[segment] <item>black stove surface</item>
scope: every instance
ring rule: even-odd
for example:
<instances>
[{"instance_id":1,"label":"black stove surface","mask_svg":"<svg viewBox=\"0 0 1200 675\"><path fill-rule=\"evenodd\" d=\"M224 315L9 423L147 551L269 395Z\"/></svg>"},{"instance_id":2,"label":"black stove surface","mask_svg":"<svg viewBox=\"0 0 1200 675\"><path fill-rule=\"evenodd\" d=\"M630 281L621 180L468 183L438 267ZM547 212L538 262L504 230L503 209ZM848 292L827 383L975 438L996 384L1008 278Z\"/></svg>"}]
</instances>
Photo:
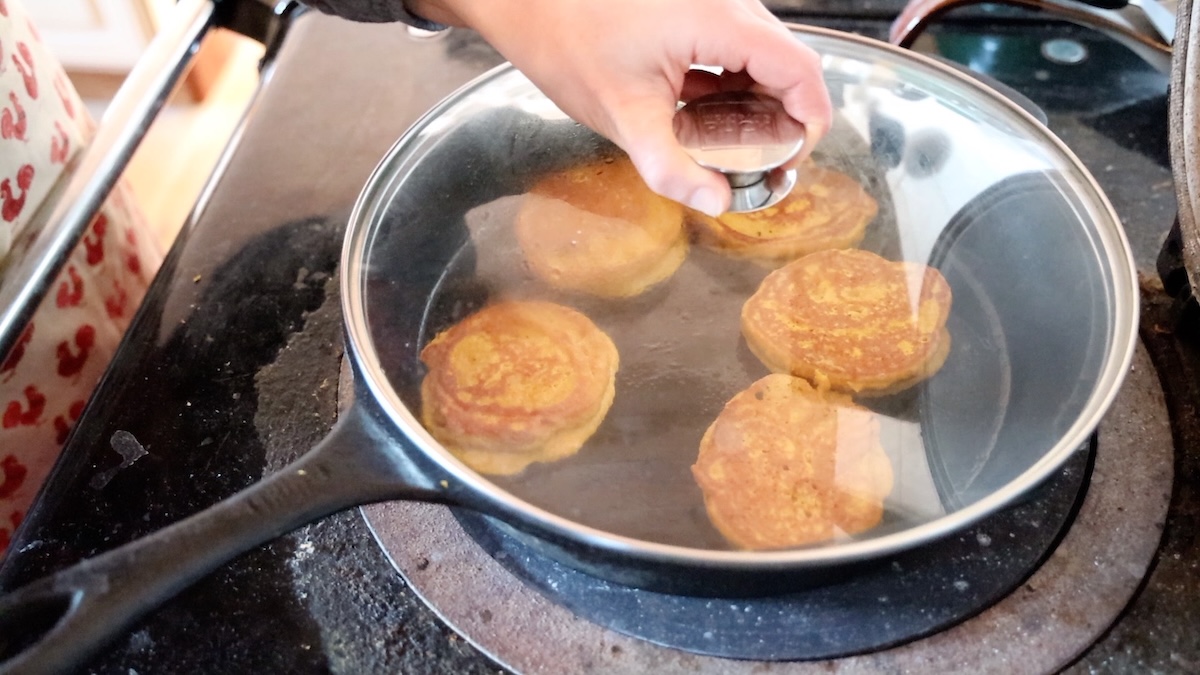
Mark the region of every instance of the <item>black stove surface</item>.
<instances>
[{"instance_id":1,"label":"black stove surface","mask_svg":"<svg viewBox=\"0 0 1200 675\"><path fill-rule=\"evenodd\" d=\"M336 303L336 269L347 213L374 164L412 121L459 85L500 60L490 48L464 31L429 40L411 39L402 27L357 25L307 13L295 20L264 76L264 85L209 199L177 240L112 367L79 423L43 495L28 515L0 572L5 590L163 527L238 491L319 441L336 415L341 339L337 321L309 321ZM483 673L498 667L443 625L408 589L372 538L357 510L323 520L244 555L172 600L88 666L88 672L290 672ZM1166 79L1104 36L1064 24L960 21L933 30L921 44L988 73L1030 97L1047 111L1051 126L1096 174L1128 228L1141 269L1151 276L1160 243L1175 213L1166 150ZM1200 622L1187 599L1200 593L1197 503L1196 449L1200 435L1181 430L1179 482L1156 570L1127 616L1075 668L1185 673L1200 660L1194 634ZM830 2L774 3L782 16L882 38L903 2ZM1146 324L1158 327L1155 353L1181 375L1189 372L1192 342L1176 341L1170 303L1148 289ZM1084 65L1071 67L1039 61L1039 44L1064 37L1085 46L1092 56ZM148 454L112 475L122 459L109 442L116 431L132 433ZM1189 400L1184 391L1173 405L1184 411Z\"/></svg>"}]
</instances>

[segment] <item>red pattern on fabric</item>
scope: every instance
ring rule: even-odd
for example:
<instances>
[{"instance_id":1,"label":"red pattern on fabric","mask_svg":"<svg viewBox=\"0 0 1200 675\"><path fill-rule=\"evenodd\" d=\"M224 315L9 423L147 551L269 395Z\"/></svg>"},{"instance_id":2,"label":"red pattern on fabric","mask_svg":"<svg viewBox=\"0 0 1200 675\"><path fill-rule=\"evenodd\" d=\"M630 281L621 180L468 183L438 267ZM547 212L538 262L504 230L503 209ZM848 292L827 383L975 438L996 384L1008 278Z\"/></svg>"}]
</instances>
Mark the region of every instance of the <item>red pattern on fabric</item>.
<instances>
[{"instance_id":1,"label":"red pattern on fabric","mask_svg":"<svg viewBox=\"0 0 1200 675\"><path fill-rule=\"evenodd\" d=\"M89 324L85 324L76 331L74 342L79 351L72 351L70 344L66 341L59 342L56 351L58 361L57 371L60 376L67 377L75 376L82 370L95 343L95 328Z\"/></svg>"},{"instance_id":2,"label":"red pattern on fabric","mask_svg":"<svg viewBox=\"0 0 1200 675\"><path fill-rule=\"evenodd\" d=\"M65 111L70 119L74 120L76 116L74 103L70 94L70 85L63 70L59 70L56 74L54 81L55 88Z\"/></svg>"},{"instance_id":3,"label":"red pattern on fabric","mask_svg":"<svg viewBox=\"0 0 1200 675\"><path fill-rule=\"evenodd\" d=\"M83 241L86 251L86 260L89 265L96 265L103 261L104 257L104 239L107 229L107 218L102 212L96 216L91 226L92 233L85 234Z\"/></svg>"},{"instance_id":4,"label":"red pattern on fabric","mask_svg":"<svg viewBox=\"0 0 1200 675\"><path fill-rule=\"evenodd\" d=\"M11 453L0 460L0 469L3 473L3 480L0 484L0 499L6 498L15 493L23 483L28 472L26 467ZM16 517L13 526L19 524L20 517L19 513L13 513Z\"/></svg>"},{"instance_id":5,"label":"red pattern on fabric","mask_svg":"<svg viewBox=\"0 0 1200 675\"><path fill-rule=\"evenodd\" d=\"M64 165L69 158L70 140L66 132L62 127L59 121L55 120L54 125L57 134L51 138L50 158L50 162Z\"/></svg>"},{"instance_id":6,"label":"red pattern on fabric","mask_svg":"<svg viewBox=\"0 0 1200 675\"><path fill-rule=\"evenodd\" d=\"M17 188L21 191L19 196L14 194L9 178L4 178L0 183L0 199L4 201L0 207L0 217L7 221L12 222L18 217L23 209L28 191L35 174L34 167L30 164L23 164L18 171L16 177Z\"/></svg>"},{"instance_id":7,"label":"red pattern on fabric","mask_svg":"<svg viewBox=\"0 0 1200 675\"><path fill-rule=\"evenodd\" d=\"M9 96L11 108L6 106L0 114L0 138L25 141L28 124L25 110L21 105L15 91L10 91Z\"/></svg>"},{"instance_id":8,"label":"red pattern on fabric","mask_svg":"<svg viewBox=\"0 0 1200 675\"><path fill-rule=\"evenodd\" d=\"M17 366L25 354L26 347L33 337L34 329L34 322L30 321L20 335L2 365L0 365L0 373L4 374L3 378L0 382L7 382L13 375Z\"/></svg>"},{"instance_id":9,"label":"red pattern on fabric","mask_svg":"<svg viewBox=\"0 0 1200 675\"><path fill-rule=\"evenodd\" d=\"M67 269L68 279L61 282L59 288L56 299L57 307L62 308L79 306L82 300L84 292L84 284L82 279L74 265L69 265Z\"/></svg>"},{"instance_id":10,"label":"red pattern on fabric","mask_svg":"<svg viewBox=\"0 0 1200 675\"><path fill-rule=\"evenodd\" d=\"M10 513L9 520L12 526L11 529L5 528L0 528L0 553L7 549L11 541L11 536L23 520L23 512L19 510L15 510Z\"/></svg>"},{"instance_id":11,"label":"red pattern on fabric","mask_svg":"<svg viewBox=\"0 0 1200 675\"><path fill-rule=\"evenodd\" d=\"M76 400L70 406L66 414L56 416L53 422L56 432L56 443L61 446L65 443L74 424L81 415L85 404L84 400Z\"/></svg>"},{"instance_id":12,"label":"red pattern on fabric","mask_svg":"<svg viewBox=\"0 0 1200 675\"><path fill-rule=\"evenodd\" d=\"M29 408L23 408L22 402L14 400L9 402L0 421L0 428L14 428L18 426L34 426L39 423L46 404L46 398L35 386L30 385L24 388L24 395Z\"/></svg>"},{"instance_id":13,"label":"red pattern on fabric","mask_svg":"<svg viewBox=\"0 0 1200 675\"><path fill-rule=\"evenodd\" d=\"M21 74L27 94L33 99L38 99L38 84L36 71L34 69L34 61L32 52L26 43L18 41L16 46L18 53L12 56L12 60Z\"/></svg>"},{"instance_id":14,"label":"red pattern on fabric","mask_svg":"<svg viewBox=\"0 0 1200 675\"><path fill-rule=\"evenodd\" d=\"M147 225L128 186L119 183L101 208L106 218L91 222L36 312L36 322L17 327L13 346L0 356L0 462L9 454L22 468L0 466L0 557L15 542L16 527L75 427L125 328L145 295L148 278L157 267L159 256L152 230L147 237L133 232ZM21 8L0 0L0 13L12 19L0 19L0 165L0 229L25 228L29 216L44 207L61 175L94 133L95 125L60 65L56 61Z\"/></svg>"},{"instance_id":15,"label":"red pattern on fabric","mask_svg":"<svg viewBox=\"0 0 1200 675\"><path fill-rule=\"evenodd\" d=\"M114 292L104 298L105 306L107 313L110 318L117 319L124 318L128 309L129 299L129 295L119 280L113 279L113 286Z\"/></svg>"}]
</instances>

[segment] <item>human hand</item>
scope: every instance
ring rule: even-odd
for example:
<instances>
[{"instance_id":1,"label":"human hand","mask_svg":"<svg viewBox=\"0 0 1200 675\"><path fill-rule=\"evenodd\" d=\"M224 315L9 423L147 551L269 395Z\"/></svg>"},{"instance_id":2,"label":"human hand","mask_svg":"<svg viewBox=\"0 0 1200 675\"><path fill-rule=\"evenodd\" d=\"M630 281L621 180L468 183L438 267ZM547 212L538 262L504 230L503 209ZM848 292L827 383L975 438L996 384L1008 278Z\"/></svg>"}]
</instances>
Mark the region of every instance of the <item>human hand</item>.
<instances>
[{"instance_id":1,"label":"human hand","mask_svg":"<svg viewBox=\"0 0 1200 675\"><path fill-rule=\"evenodd\" d=\"M410 10L432 21L475 29L566 113L616 143L629 155L651 190L713 216L727 210L732 196L727 182L717 173L701 168L685 152L674 136L672 122L678 102L717 90L748 88L780 99L788 113L806 126L807 140L800 162L830 128L832 112L817 53L801 43L757 0L437 0L409 0ZM722 76L691 69L693 64L721 68Z\"/></svg>"}]
</instances>

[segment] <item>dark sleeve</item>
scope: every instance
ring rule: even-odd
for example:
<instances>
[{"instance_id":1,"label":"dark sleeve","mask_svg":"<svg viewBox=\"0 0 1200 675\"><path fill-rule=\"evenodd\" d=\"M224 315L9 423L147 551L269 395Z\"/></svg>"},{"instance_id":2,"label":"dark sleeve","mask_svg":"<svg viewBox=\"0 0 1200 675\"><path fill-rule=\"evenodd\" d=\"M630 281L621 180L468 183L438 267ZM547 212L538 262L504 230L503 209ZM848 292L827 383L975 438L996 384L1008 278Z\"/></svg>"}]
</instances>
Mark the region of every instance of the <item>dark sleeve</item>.
<instances>
[{"instance_id":1,"label":"dark sleeve","mask_svg":"<svg viewBox=\"0 0 1200 675\"><path fill-rule=\"evenodd\" d=\"M336 15L352 21L381 23L382 22L402 22L420 29L435 31L444 29L446 26L429 21L407 11L404 0L303 0L306 5L326 13Z\"/></svg>"}]
</instances>

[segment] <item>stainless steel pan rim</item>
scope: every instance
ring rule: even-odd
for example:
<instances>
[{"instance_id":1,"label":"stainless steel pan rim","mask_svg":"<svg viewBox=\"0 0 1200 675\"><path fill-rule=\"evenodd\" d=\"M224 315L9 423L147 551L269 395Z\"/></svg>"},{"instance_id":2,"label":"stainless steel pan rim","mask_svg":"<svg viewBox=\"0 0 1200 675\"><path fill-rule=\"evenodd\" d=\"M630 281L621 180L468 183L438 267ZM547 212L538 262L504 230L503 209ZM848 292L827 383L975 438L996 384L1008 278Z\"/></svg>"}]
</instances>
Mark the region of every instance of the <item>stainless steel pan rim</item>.
<instances>
[{"instance_id":1,"label":"stainless steel pan rim","mask_svg":"<svg viewBox=\"0 0 1200 675\"><path fill-rule=\"evenodd\" d=\"M493 78L513 70L510 65L501 65L473 80L423 116L392 147L372 173L351 214L341 260L341 295L350 352L365 386L401 434L468 491L504 512L523 514L544 531L606 551L643 560L742 570L805 569L874 558L904 550L956 532L1004 507L1039 484L1064 463L1092 433L1111 404L1129 368L1136 341L1138 318L1136 269L1129 243L1119 224L1119 217L1097 183L1070 149L1026 111L981 82L936 60L871 39L817 27L790 25L791 30L802 39L850 41L871 49L895 53L961 88L998 102L1038 131L1041 139L1084 177L1084 203L1097 211L1092 221L1116 226L1098 228L1098 238L1091 242L1098 258L1107 265L1113 285L1106 291L1117 323L1111 327L1108 352L1096 383L1081 414L1041 459L1000 489L966 507L916 527L866 540L840 543L835 546L759 552L709 550L654 543L616 535L579 524L525 502L472 471L439 444L406 407L386 379L369 334L362 281L366 247L376 211L374 195L386 187L396 157L420 139L418 134L454 104Z\"/></svg>"}]
</instances>

